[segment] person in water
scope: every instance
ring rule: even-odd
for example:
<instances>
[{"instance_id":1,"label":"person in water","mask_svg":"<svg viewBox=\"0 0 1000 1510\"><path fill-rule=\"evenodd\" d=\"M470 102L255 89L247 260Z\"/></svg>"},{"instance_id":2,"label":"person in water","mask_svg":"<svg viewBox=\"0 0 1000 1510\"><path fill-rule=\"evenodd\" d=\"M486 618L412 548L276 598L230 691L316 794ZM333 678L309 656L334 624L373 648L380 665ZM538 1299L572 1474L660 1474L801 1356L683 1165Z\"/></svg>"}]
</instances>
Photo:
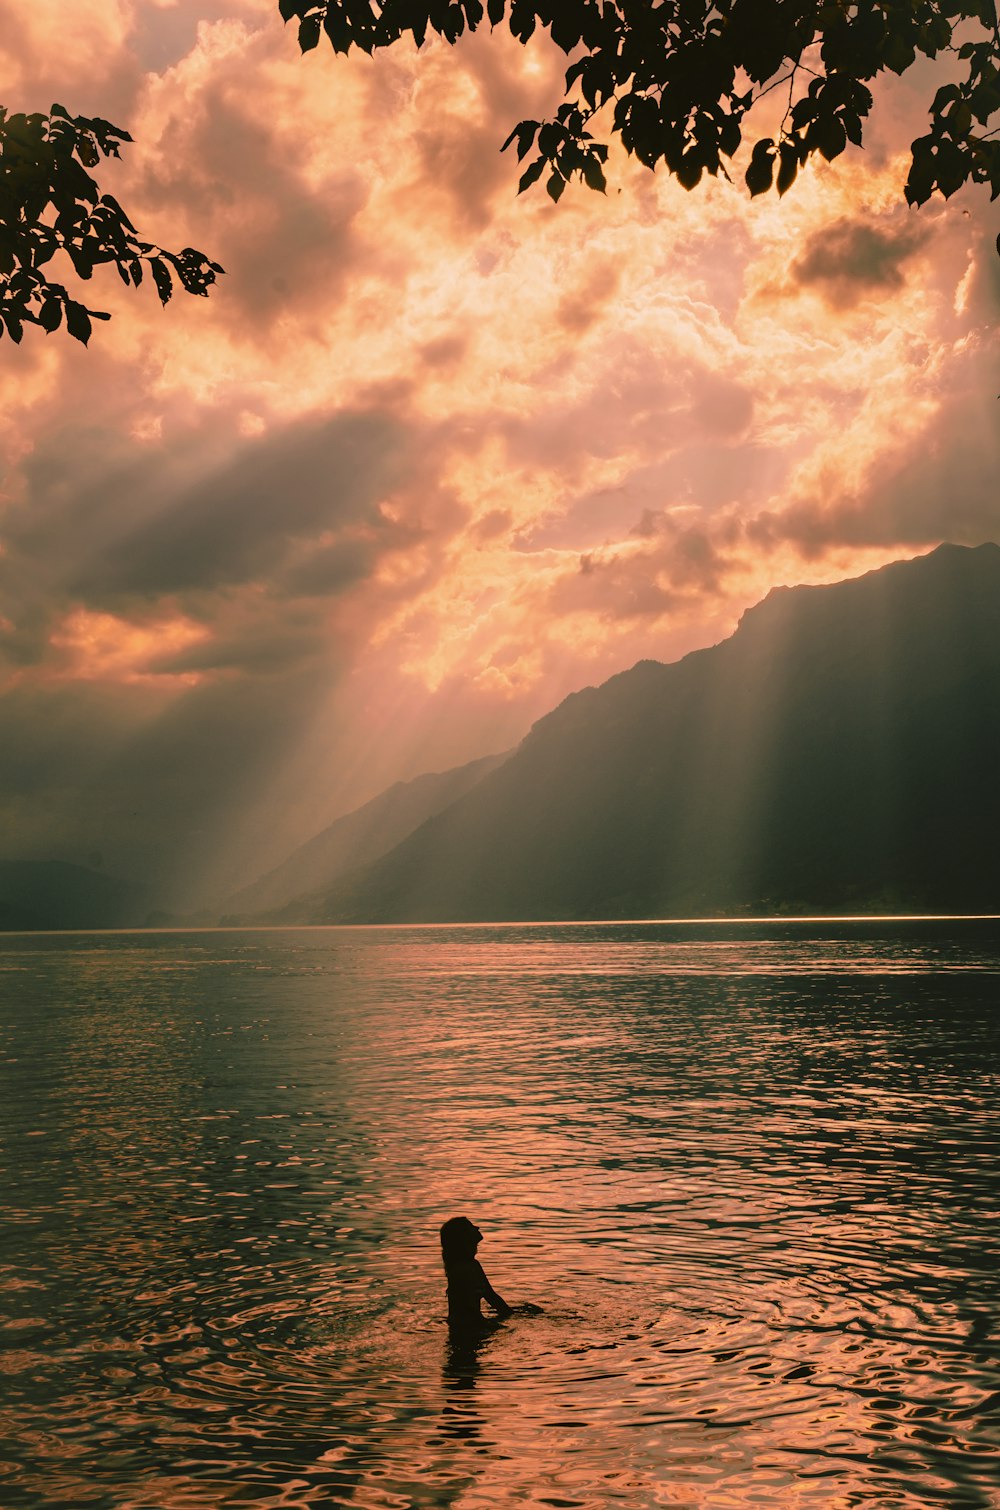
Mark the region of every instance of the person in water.
<instances>
[{"instance_id":1,"label":"person in water","mask_svg":"<svg viewBox=\"0 0 1000 1510\"><path fill-rule=\"evenodd\" d=\"M485 1300L499 1318L511 1315L514 1310L492 1287L476 1254L483 1233L466 1217L454 1217L444 1222L440 1230L442 1256L447 1280L448 1320L452 1327L477 1328L489 1324L481 1309L481 1301Z\"/></svg>"}]
</instances>

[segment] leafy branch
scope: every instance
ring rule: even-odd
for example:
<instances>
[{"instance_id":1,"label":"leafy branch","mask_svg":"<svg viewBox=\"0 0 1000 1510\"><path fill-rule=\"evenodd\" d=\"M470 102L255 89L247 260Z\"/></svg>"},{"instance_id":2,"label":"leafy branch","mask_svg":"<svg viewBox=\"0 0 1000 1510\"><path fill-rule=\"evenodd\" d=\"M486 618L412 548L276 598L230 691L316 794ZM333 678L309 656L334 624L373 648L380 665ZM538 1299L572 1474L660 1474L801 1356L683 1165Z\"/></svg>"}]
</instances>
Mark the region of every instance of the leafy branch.
<instances>
[{"instance_id":1,"label":"leafy branch","mask_svg":"<svg viewBox=\"0 0 1000 1510\"><path fill-rule=\"evenodd\" d=\"M650 170L662 165L688 189L722 171L743 144L745 118L755 103L777 85L789 82L789 106L777 136L755 141L744 178L752 195L789 189L803 164L816 153L832 161L851 143L860 147L874 97L868 85L882 73L904 74L921 56L933 60L945 52L966 64L965 77L939 87L930 106L930 130L914 142L905 198L919 205L936 192L948 197L967 182L989 184L994 198L1000 193L1000 147L987 128L1000 107L1000 27L994 0L657 0L486 0L427 0L278 0L281 17L296 23L303 52L317 47L324 34L336 52L374 53L408 34L421 47L430 31L453 43L486 22L494 29L504 24L522 44L542 30L572 59L565 75L565 100L548 121L520 121L505 141L526 164L519 192L545 177L546 191L556 201L572 177L603 193L608 146L590 130L597 116L610 111L610 134ZM979 36L956 45L955 36L978 28ZM795 96L800 72L810 83Z\"/></svg>"},{"instance_id":2,"label":"leafy branch","mask_svg":"<svg viewBox=\"0 0 1000 1510\"><path fill-rule=\"evenodd\" d=\"M148 269L162 305L168 303L176 283L186 292L204 296L223 269L192 247L173 253L143 239L114 196L103 193L90 172L105 158L119 157L121 144L132 140L127 132L102 119L70 116L63 107L55 103L48 114L10 114L0 107L0 332L20 343L26 323L51 333L64 323L69 334L86 345L94 322L111 316L84 303L50 275L50 265L57 253L64 253L78 277L89 281L96 266L113 263L126 286L139 286Z\"/></svg>"}]
</instances>

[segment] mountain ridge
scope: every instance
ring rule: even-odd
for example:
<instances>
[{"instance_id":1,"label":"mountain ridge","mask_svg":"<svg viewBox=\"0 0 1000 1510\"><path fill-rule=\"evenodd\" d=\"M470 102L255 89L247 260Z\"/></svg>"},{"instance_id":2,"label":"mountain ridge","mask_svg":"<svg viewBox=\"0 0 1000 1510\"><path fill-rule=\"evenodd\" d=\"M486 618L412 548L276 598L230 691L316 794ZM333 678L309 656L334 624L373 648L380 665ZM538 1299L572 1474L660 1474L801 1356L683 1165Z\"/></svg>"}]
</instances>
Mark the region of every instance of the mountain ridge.
<instances>
[{"instance_id":1,"label":"mountain ridge","mask_svg":"<svg viewBox=\"0 0 1000 1510\"><path fill-rule=\"evenodd\" d=\"M146 920L149 904L148 893L143 886L65 860L0 860L0 931L86 930L138 926Z\"/></svg>"},{"instance_id":2,"label":"mountain ridge","mask_svg":"<svg viewBox=\"0 0 1000 1510\"><path fill-rule=\"evenodd\" d=\"M502 752L438 772L424 773L408 781L398 781L358 808L346 813L291 853L283 862L231 896L217 909L222 925L239 925L263 916L276 917L298 897L333 884L344 873L386 853L429 817L452 803L504 761L510 752Z\"/></svg>"},{"instance_id":3,"label":"mountain ridge","mask_svg":"<svg viewBox=\"0 0 1000 1510\"><path fill-rule=\"evenodd\" d=\"M423 824L387 855L353 873L324 895L301 899L300 916L314 922L506 921L718 912L844 910L880 903L894 910L995 909L1000 902L1000 873L976 833L1000 820L992 773L1000 760L1000 545L974 547L951 546L835 584L777 589L745 613L729 639L668 664L644 660L596 688L580 689L535 723L519 748L470 793Z\"/></svg>"}]
</instances>

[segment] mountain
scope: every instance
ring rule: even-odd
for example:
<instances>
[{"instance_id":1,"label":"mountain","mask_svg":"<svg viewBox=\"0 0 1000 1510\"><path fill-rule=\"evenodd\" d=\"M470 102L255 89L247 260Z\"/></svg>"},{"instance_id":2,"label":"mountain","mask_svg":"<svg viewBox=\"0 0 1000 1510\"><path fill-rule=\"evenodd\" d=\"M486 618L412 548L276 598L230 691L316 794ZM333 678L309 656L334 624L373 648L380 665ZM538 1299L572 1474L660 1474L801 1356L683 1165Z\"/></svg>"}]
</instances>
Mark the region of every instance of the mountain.
<instances>
[{"instance_id":1,"label":"mountain","mask_svg":"<svg viewBox=\"0 0 1000 1510\"><path fill-rule=\"evenodd\" d=\"M115 928L141 925L149 908L144 889L81 866L61 861L0 861L0 931L83 929Z\"/></svg>"},{"instance_id":2,"label":"mountain","mask_svg":"<svg viewBox=\"0 0 1000 1510\"><path fill-rule=\"evenodd\" d=\"M732 638L668 666L646 660L601 686L574 694L536 725L515 754L381 858L288 910L306 922L355 922L568 919L817 911L1000 911L1000 546L989 544L973 549L952 546L831 586L778 589L744 615Z\"/></svg>"},{"instance_id":3,"label":"mountain","mask_svg":"<svg viewBox=\"0 0 1000 1510\"><path fill-rule=\"evenodd\" d=\"M480 759L441 773L428 773L407 782L397 783L357 810L342 817L298 849L279 866L228 899L224 905L222 923L229 924L261 919L262 915L279 921L288 904L303 894L327 889L352 868L371 862L388 852L429 818L459 799L508 757L506 753Z\"/></svg>"}]
</instances>

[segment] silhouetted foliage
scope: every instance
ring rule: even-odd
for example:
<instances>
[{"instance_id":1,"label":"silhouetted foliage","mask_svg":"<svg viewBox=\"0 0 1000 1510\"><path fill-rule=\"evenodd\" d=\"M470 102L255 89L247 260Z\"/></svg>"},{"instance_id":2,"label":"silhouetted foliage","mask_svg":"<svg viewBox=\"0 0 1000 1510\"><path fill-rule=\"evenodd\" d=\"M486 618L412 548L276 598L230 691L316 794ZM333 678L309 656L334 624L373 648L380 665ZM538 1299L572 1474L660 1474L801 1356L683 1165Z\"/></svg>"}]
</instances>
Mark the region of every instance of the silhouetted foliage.
<instances>
[{"instance_id":1,"label":"silhouetted foliage","mask_svg":"<svg viewBox=\"0 0 1000 1510\"><path fill-rule=\"evenodd\" d=\"M968 182L990 185L992 198L1000 194L1000 72L1000 25L994 0L606 0L486 0L393 0L278 0L282 18L296 21L302 51L316 48L324 32L335 51L372 53L410 35L419 48L431 31L452 43L487 21L493 29L505 23L522 44L542 29L572 60L565 76L565 98L551 119L517 123L504 144L527 161L518 191L545 177L546 192L557 201L574 175L603 193L608 146L589 129L601 112L606 131L651 170L663 165L688 189L721 172L743 143L745 118L755 102L774 89L787 89L787 103L778 134L755 141L744 177L752 195L790 189L801 166L816 153L831 161L851 142L860 147L873 98L869 83L886 70L902 75L921 57L944 60L949 76L930 100L930 130L914 141L905 197L916 206L938 193L948 197ZM142 239L115 197L102 192L90 171L132 137L101 118L74 117L55 104L48 114L9 114L0 107L0 331L20 342L26 323L50 332L64 323L70 335L86 343L94 320L110 317L80 302L47 272L56 253L65 253L78 277L89 279L95 266L112 262L127 285L140 285L146 263L162 304L170 299L175 282L188 293L204 295L223 269L192 247L173 253Z\"/></svg>"},{"instance_id":2,"label":"silhouetted foliage","mask_svg":"<svg viewBox=\"0 0 1000 1510\"><path fill-rule=\"evenodd\" d=\"M347 53L354 46L369 54L409 34L420 47L430 31L453 43L486 20L494 29L504 23L522 44L543 29L572 60L565 76L566 97L551 120L518 123L505 143L529 161L520 181L521 192L543 176L554 201L574 176L603 193L608 147L588 129L604 110L605 130L651 170L662 164L689 190L707 173L728 175L724 160L732 158L743 141L744 118L756 101L773 89L787 89L787 107L777 136L756 140L744 178L752 194L789 190L801 166L815 153L832 160L851 142L860 147L873 98L869 83L886 70L902 75L921 57L946 59L950 76L930 102L930 130L912 144L912 161L905 192L908 203L918 206L936 192L949 196L967 182L990 184L994 199L1000 191L1000 145L989 125L1000 107L1000 30L992 0L680 0L486 0L415 0L279 0L284 21L296 20L302 51L316 48L324 32L336 52Z\"/></svg>"},{"instance_id":3,"label":"silhouetted foliage","mask_svg":"<svg viewBox=\"0 0 1000 1510\"><path fill-rule=\"evenodd\" d=\"M109 314L89 308L49 275L52 258L63 252L80 278L89 280L96 265L113 263L126 286L139 286L146 263L162 304L170 300L175 281L188 293L204 295L223 268L192 247L174 254L139 238L134 225L113 195L103 193L90 172L103 158L120 156L120 144L132 140L127 132L100 118L72 117L56 103L48 114L9 114L0 108L0 331L19 343L26 323L51 333L64 322L68 333L86 345L95 319L108 320Z\"/></svg>"}]
</instances>

